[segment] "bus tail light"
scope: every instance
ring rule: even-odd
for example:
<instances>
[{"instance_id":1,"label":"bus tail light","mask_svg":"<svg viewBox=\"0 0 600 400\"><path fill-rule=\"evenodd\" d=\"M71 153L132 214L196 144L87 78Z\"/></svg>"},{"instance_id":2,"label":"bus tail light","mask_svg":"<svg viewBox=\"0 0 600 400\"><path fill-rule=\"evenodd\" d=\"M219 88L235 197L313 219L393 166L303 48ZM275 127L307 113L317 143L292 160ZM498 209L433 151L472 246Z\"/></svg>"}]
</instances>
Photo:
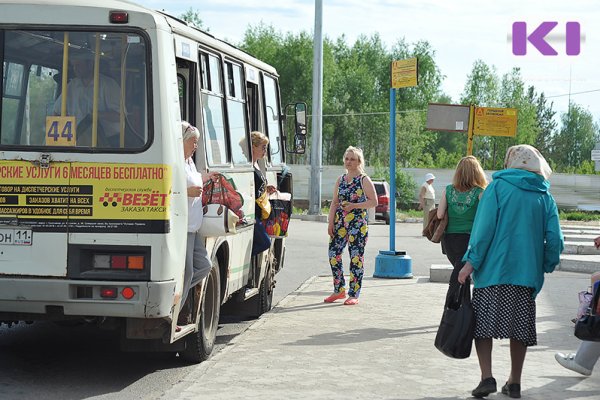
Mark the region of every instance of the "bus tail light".
<instances>
[{"instance_id":1,"label":"bus tail light","mask_svg":"<svg viewBox=\"0 0 600 400\"><path fill-rule=\"evenodd\" d=\"M93 259L93 265L95 269L118 270L133 270L140 271L144 269L145 265L145 255L100 254L94 254Z\"/></svg>"},{"instance_id":2,"label":"bus tail light","mask_svg":"<svg viewBox=\"0 0 600 400\"><path fill-rule=\"evenodd\" d=\"M127 256L118 255L115 255L111 256L111 268L114 269L126 269L127 265Z\"/></svg>"},{"instance_id":3,"label":"bus tail light","mask_svg":"<svg viewBox=\"0 0 600 400\"><path fill-rule=\"evenodd\" d=\"M128 256L127 259L127 265L128 269L137 270L142 270L144 267L144 256Z\"/></svg>"},{"instance_id":4,"label":"bus tail light","mask_svg":"<svg viewBox=\"0 0 600 400\"><path fill-rule=\"evenodd\" d=\"M102 298L113 299L117 298L118 294L118 289L115 287L101 287L100 291L100 295Z\"/></svg>"},{"instance_id":5,"label":"bus tail light","mask_svg":"<svg viewBox=\"0 0 600 400\"><path fill-rule=\"evenodd\" d=\"M109 16L109 22L112 23L119 24L123 24L128 23L128 13L124 11L118 11L114 10L116 11L110 11Z\"/></svg>"},{"instance_id":6,"label":"bus tail light","mask_svg":"<svg viewBox=\"0 0 600 400\"><path fill-rule=\"evenodd\" d=\"M126 287L122 289L121 293L122 297L128 300L132 299L134 297L135 293L134 289L130 287Z\"/></svg>"}]
</instances>

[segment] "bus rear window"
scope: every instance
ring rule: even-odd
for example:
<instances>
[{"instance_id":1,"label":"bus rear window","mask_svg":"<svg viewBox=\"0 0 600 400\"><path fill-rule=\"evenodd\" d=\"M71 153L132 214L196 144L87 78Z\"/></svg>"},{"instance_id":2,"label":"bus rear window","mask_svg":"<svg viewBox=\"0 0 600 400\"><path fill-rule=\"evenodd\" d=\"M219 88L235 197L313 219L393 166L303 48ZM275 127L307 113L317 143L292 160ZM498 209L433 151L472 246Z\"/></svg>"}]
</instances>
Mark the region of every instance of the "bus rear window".
<instances>
[{"instance_id":1,"label":"bus rear window","mask_svg":"<svg viewBox=\"0 0 600 400\"><path fill-rule=\"evenodd\" d=\"M63 151L98 149L116 151L142 149L148 142L147 116L148 112L146 46L144 37L134 32L7 30L0 32L2 63L2 94L0 106L0 147L5 148L15 146L21 147L25 146L47 151L49 147L61 147Z\"/></svg>"}]
</instances>

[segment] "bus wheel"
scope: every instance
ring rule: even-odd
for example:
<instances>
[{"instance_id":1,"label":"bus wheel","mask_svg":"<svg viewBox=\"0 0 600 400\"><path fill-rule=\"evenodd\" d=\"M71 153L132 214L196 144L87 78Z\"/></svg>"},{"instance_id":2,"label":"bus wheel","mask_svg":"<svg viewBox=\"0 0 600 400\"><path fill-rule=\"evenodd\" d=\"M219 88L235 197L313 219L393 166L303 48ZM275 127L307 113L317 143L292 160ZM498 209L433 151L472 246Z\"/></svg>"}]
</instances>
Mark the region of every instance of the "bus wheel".
<instances>
[{"instance_id":1,"label":"bus wheel","mask_svg":"<svg viewBox=\"0 0 600 400\"><path fill-rule=\"evenodd\" d=\"M273 295L274 285L274 277L275 273L273 265L269 264L266 271L265 276L259 288L258 301L257 317L271 310L272 306Z\"/></svg>"},{"instance_id":2,"label":"bus wheel","mask_svg":"<svg viewBox=\"0 0 600 400\"><path fill-rule=\"evenodd\" d=\"M182 358L190 362L199 363L209 358L212 352L214 346L219 320L221 299L220 296L220 277L219 262L216 256L212 262L212 267L210 272L205 281L205 286L202 294L200 316L197 332L189 335L185 338L186 342L186 348L181 354Z\"/></svg>"}]
</instances>

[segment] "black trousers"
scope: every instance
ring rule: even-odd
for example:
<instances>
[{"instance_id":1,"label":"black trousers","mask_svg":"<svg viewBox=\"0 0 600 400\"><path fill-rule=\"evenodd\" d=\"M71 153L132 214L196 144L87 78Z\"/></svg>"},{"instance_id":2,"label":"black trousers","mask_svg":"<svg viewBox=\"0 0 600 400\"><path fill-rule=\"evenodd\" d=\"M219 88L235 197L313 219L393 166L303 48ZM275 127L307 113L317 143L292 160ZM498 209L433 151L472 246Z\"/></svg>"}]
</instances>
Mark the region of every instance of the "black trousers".
<instances>
[{"instance_id":1,"label":"black trousers","mask_svg":"<svg viewBox=\"0 0 600 400\"><path fill-rule=\"evenodd\" d=\"M467 249L470 237L470 233L445 233L441 241L442 246L448 259L453 266L453 270L450 278L448 292L447 290L446 301L448 301L448 297L458 289L459 285L457 278L460 271L465 264L462 259Z\"/></svg>"}]
</instances>

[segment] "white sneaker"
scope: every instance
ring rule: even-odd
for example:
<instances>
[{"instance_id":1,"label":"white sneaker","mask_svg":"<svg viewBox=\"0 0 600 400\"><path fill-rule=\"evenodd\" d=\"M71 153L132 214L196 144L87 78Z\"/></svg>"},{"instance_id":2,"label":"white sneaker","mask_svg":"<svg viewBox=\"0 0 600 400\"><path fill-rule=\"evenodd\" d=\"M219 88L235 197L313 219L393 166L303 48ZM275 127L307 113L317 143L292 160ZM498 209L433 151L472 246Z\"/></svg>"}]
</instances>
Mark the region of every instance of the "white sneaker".
<instances>
[{"instance_id":1,"label":"white sneaker","mask_svg":"<svg viewBox=\"0 0 600 400\"><path fill-rule=\"evenodd\" d=\"M558 363L562 366L568 369L576 372L586 376L590 376L592 374L592 370L586 368L576 363L575 358L576 353L565 354L560 352L555 354L555 358Z\"/></svg>"}]
</instances>

